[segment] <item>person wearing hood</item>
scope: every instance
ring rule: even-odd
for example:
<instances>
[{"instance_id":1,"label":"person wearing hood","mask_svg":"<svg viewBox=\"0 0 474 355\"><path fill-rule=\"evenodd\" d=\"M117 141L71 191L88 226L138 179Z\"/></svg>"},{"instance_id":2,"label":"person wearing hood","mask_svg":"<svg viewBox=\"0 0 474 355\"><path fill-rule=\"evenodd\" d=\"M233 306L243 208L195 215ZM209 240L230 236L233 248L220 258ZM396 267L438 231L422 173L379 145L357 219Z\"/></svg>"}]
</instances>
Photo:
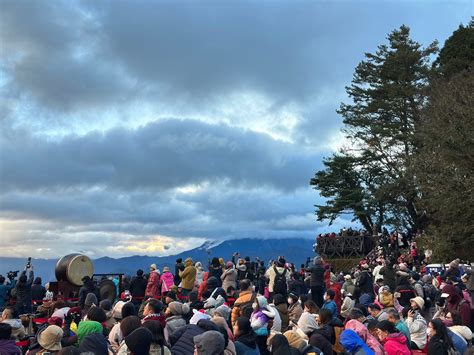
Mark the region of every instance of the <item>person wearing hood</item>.
<instances>
[{"instance_id":1,"label":"person wearing hood","mask_svg":"<svg viewBox=\"0 0 474 355\"><path fill-rule=\"evenodd\" d=\"M355 285L350 274L346 274L345 276L344 274L344 281L342 286L342 290L348 293L354 294L354 291Z\"/></svg>"},{"instance_id":2,"label":"person wearing hood","mask_svg":"<svg viewBox=\"0 0 474 355\"><path fill-rule=\"evenodd\" d=\"M235 338L235 346L237 355L260 355L259 348L257 344L257 337L251 326L250 320L245 317L238 317L235 321L233 326L233 330Z\"/></svg>"},{"instance_id":3,"label":"person wearing hood","mask_svg":"<svg viewBox=\"0 0 474 355\"><path fill-rule=\"evenodd\" d=\"M149 355L153 339L151 332L146 328L142 327L138 327L129 334L125 339L125 343L127 350L126 354L139 355ZM121 355L120 353L117 355Z\"/></svg>"},{"instance_id":4,"label":"person wearing hood","mask_svg":"<svg viewBox=\"0 0 474 355\"><path fill-rule=\"evenodd\" d=\"M0 321L1 323L5 323L10 325L12 329L12 335L15 340L18 341L23 338L24 338L25 334L25 329L23 325L22 324L21 320L14 317L15 313L15 309L11 307L7 307L3 310L2 315Z\"/></svg>"},{"instance_id":5,"label":"person wearing hood","mask_svg":"<svg viewBox=\"0 0 474 355\"><path fill-rule=\"evenodd\" d=\"M16 311L18 315L20 315L32 312L32 285L34 278L33 266L29 266L31 267L22 272L12 292L15 292L16 298ZM27 278L27 272L29 276Z\"/></svg>"},{"instance_id":6,"label":"person wearing hood","mask_svg":"<svg viewBox=\"0 0 474 355\"><path fill-rule=\"evenodd\" d=\"M183 261L182 263L182 258L177 258L179 259L176 259L175 269L174 278L174 284L178 287L181 282L180 272L182 272L185 268Z\"/></svg>"},{"instance_id":7,"label":"person wearing hood","mask_svg":"<svg viewBox=\"0 0 474 355\"><path fill-rule=\"evenodd\" d=\"M97 333L93 333L86 336L79 347L79 352L84 353L98 355L108 355L108 344L106 338L101 334Z\"/></svg>"},{"instance_id":8,"label":"person wearing hood","mask_svg":"<svg viewBox=\"0 0 474 355\"><path fill-rule=\"evenodd\" d=\"M445 317L443 323L447 326L449 330L455 334L460 336L464 341L468 343L472 343L473 333L469 327L462 325L462 320L460 314L455 312L448 312Z\"/></svg>"},{"instance_id":9,"label":"person wearing hood","mask_svg":"<svg viewBox=\"0 0 474 355\"><path fill-rule=\"evenodd\" d=\"M99 303L97 298L95 294L93 293L88 293L84 302L81 313L83 319L87 314L91 307L97 306Z\"/></svg>"},{"instance_id":10,"label":"person wearing hood","mask_svg":"<svg viewBox=\"0 0 474 355\"><path fill-rule=\"evenodd\" d=\"M203 333L194 337L193 339L195 350L194 354L203 355L219 355L224 354L225 346L225 339L223 335L220 331L211 330Z\"/></svg>"},{"instance_id":11,"label":"person wearing hood","mask_svg":"<svg viewBox=\"0 0 474 355\"><path fill-rule=\"evenodd\" d=\"M407 341L405 336L401 333L397 332L397 330L393 324L387 320L377 323L377 331L378 337L383 345L385 351L387 355L411 355L411 352L407 346Z\"/></svg>"},{"instance_id":12,"label":"person wearing hood","mask_svg":"<svg viewBox=\"0 0 474 355\"><path fill-rule=\"evenodd\" d=\"M316 316L319 310L315 302L311 300L309 300L304 303L304 310L297 324L298 328L308 337L314 330L319 328L316 320Z\"/></svg>"},{"instance_id":13,"label":"person wearing hood","mask_svg":"<svg viewBox=\"0 0 474 355\"><path fill-rule=\"evenodd\" d=\"M350 329L345 329L341 334L340 339L340 343L344 348L348 354L355 355L375 355L374 351L367 346L366 344L356 332Z\"/></svg>"},{"instance_id":14,"label":"person wearing hood","mask_svg":"<svg viewBox=\"0 0 474 355\"><path fill-rule=\"evenodd\" d=\"M193 261L190 257L185 260L185 267L183 271L180 271L180 275L181 281L182 292L181 292L183 296L187 296L193 289L195 284L197 271L194 265L193 266Z\"/></svg>"},{"instance_id":15,"label":"person wearing hood","mask_svg":"<svg viewBox=\"0 0 474 355\"><path fill-rule=\"evenodd\" d=\"M156 298L160 297L160 291L161 291L159 286L160 280L160 272L157 268L156 264L151 264L150 267L150 272L145 292L145 297Z\"/></svg>"},{"instance_id":16,"label":"person wearing hood","mask_svg":"<svg viewBox=\"0 0 474 355\"><path fill-rule=\"evenodd\" d=\"M207 297L213 298L216 299L220 295L222 298L227 299L227 295L224 289L220 286L220 282L219 281L216 277L212 276L207 279L206 284L207 282L207 291L203 294L203 298L204 300L204 296L207 292Z\"/></svg>"},{"instance_id":17,"label":"person wearing hood","mask_svg":"<svg viewBox=\"0 0 474 355\"><path fill-rule=\"evenodd\" d=\"M186 325L186 321L184 317L190 310L188 304L183 304L179 302L174 301L169 304L165 312L166 318L167 316L166 323L165 333L168 337L171 335L179 328Z\"/></svg>"},{"instance_id":18,"label":"person wearing hood","mask_svg":"<svg viewBox=\"0 0 474 355\"><path fill-rule=\"evenodd\" d=\"M218 281L220 287L222 285L221 281L221 277L223 272L223 269L221 264L219 258L215 257L213 257L211 262L209 266L209 277L215 277Z\"/></svg>"},{"instance_id":19,"label":"person wearing hood","mask_svg":"<svg viewBox=\"0 0 474 355\"><path fill-rule=\"evenodd\" d=\"M447 328L440 319L434 319L430 321L428 326L427 331L429 339L427 347L427 353L431 355L448 355L449 348L454 350L454 346L448 334Z\"/></svg>"},{"instance_id":20,"label":"person wearing hood","mask_svg":"<svg viewBox=\"0 0 474 355\"><path fill-rule=\"evenodd\" d=\"M279 294L274 295L273 303L278 313L281 320L281 333L285 332L288 328L289 324L289 315L288 306L286 301L283 295Z\"/></svg>"},{"instance_id":21,"label":"person wearing hood","mask_svg":"<svg viewBox=\"0 0 474 355\"><path fill-rule=\"evenodd\" d=\"M270 342L270 346L271 350L270 354L275 355L297 355L302 354L298 350L292 347L290 347L288 340L284 335L280 334L275 334L272 338Z\"/></svg>"},{"instance_id":22,"label":"person wearing hood","mask_svg":"<svg viewBox=\"0 0 474 355\"><path fill-rule=\"evenodd\" d=\"M446 307L445 305L446 312L456 312L460 314L462 320L462 324L469 327L471 324L471 311L469 303L464 300L459 294L455 286L448 283L442 290L441 297L446 299Z\"/></svg>"},{"instance_id":23,"label":"person wearing hood","mask_svg":"<svg viewBox=\"0 0 474 355\"><path fill-rule=\"evenodd\" d=\"M351 330L357 333L357 334L368 347L373 351L375 355L384 355L385 351L383 347L380 343L377 338L372 335L368 330L366 326L359 321L355 319L350 319L345 325L345 330ZM343 342L340 340L341 344Z\"/></svg>"},{"instance_id":24,"label":"person wearing hood","mask_svg":"<svg viewBox=\"0 0 474 355\"><path fill-rule=\"evenodd\" d=\"M225 270L220 277L220 278L222 282L222 287L226 293L228 289L231 285L234 289L237 287L237 272L234 267L234 265L231 260L226 263L226 268Z\"/></svg>"},{"instance_id":25,"label":"person wearing hood","mask_svg":"<svg viewBox=\"0 0 474 355\"><path fill-rule=\"evenodd\" d=\"M313 266L305 270L310 273L311 273L310 280L311 297L318 307L322 307L324 301L323 296L326 288L325 285L325 279L324 281L325 271L326 271L323 265L323 261L321 257L318 256L313 259Z\"/></svg>"},{"instance_id":26,"label":"person wearing hood","mask_svg":"<svg viewBox=\"0 0 474 355\"><path fill-rule=\"evenodd\" d=\"M169 343L171 346L171 352L175 355L183 355L192 354L194 350L194 337L207 331L217 331L219 330L218 326L207 317L208 316L200 313L199 311L194 314L202 317L193 317L190 322L190 324L184 326L178 329L173 333L169 335Z\"/></svg>"},{"instance_id":27,"label":"person wearing hood","mask_svg":"<svg viewBox=\"0 0 474 355\"><path fill-rule=\"evenodd\" d=\"M0 323L0 354L9 355L21 355L22 353L20 348L16 346L15 340L12 337L12 328L9 324L5 323Z\"/></svg>"},{"instance_id":28,"label":"person wearing hood","mask_svg":"<svg viewBox=\"0 0 474 355\"><path fill-rule=\"evenodd\" d=\"M80 306L82 310L85 306L86 298L89 293L93 293L96 297L96 304L95 302L96 306L100 300L100 293L98 288L95 284L93 280L88 276L84 276L82 279L83 285L80 289L79 292L79 306Z\"/></svg>"},{"instance_id":29,"label":"person wearing hood","mask_svg":"<svg viewBox=\"0 0 474 355\"><path fill-rule=\"evenodd\" d=\"M373 300L375 296L374 293L373 284L373 280L372 276L369 271L369 266L367 263L363 263L361 266L362 269L357 280L356 285L361 289L361 293L365 293L370 295L372 300Z\"/></svg>"},{"instance_id":30,"label":"person wearing hood","mask_svg":"<svg viewBox=\"0 0 474 355\"><path fill-rule=\"evenodd\" d=\"M196 283L198 287L200 286L204 279L204 274L207 272L205 272L201 262L200 263L199 261L195 263L196 271Z\"/></svg>"},{"instance_id":31,"label":"person wearing hood","mask_svg":"<svg viewBox=\"0 0 474 355\"><path fill-rule=\"evenodd\" d=\"M267 353L266 346L266 341L269 334L268 328L268 324L271 318L275 318L276 314L273 308L268 306L267 299L263 296L257 296L252 306L253 310L250 319L251 326L257 336L257 340L259 348L261 353Z\"/></svg>"},{"instance_id":32,"label":"person wearing hood","mask_svg":"<svg viewBox=\"0 0 474 355\"><path fill-rule=\"evenodd\" d=\"M402 273L398 280L398 285L395 290L394 296L398 299L400 306L405 307L409 307L411 299L417 296L415 289L411 285L408 278L408 274L405 271L401 271ZM400 266L404 270L406 266Z\"/></svg>"},{"instance_id":33,"label":"person wearing hood","mask_svg":"<svg viewBox=\"0 0 474 355\"><path fill-rule=\"evenodd\" d=\"M303 312L303 308L299 302L298 301L298 297L296 294L290 293L287 300L288 306L288 310L289 322L292 322L297 323L299 320Z\"/></svg>"},{"instance_id":34,"label":"person wearing hood","mask_svg":"<svg viewBox=\"0 0 474 355\"><path fill-rule=\"evenodd\" d=\"M352 310L355 306L355 302L354 298L351 293L341 290L342 293L344 298L343 301L341 308L341 316L344 318L348 318Z\"/></svg>"},{"instance_id":35,"label":"person wearing hood","mask_svg":"<svg viewBox=\"0 0 474 355\"><path fill-rule=\"evenodd\" d=\"M406 323L410 332L411 344L411 349L417 350L421 350L425 347L426 343L426 334L427 324L425 319L423 315L424 301L421 297L416 297L410 300L410 309L405 308L403 312L406 313Z\"/></svg>"}]
</instances>

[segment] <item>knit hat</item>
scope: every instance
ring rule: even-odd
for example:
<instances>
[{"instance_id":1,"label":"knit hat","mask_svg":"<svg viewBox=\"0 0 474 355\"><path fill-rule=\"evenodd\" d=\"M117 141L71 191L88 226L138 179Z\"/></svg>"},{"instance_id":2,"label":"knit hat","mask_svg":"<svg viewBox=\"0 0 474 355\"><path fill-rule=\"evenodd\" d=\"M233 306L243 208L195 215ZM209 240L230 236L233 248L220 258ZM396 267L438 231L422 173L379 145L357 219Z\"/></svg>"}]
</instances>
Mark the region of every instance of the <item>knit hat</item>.
<instances>
[{"instance_id":1,"label":"knit hat","mask_svg":"<svg viewBox=\"0 0 474 355\"><path fill-rule=\"evenodd\" d=\"M112 308L112 304L110 300L109 299L105 299L101 301L100 300L99 307L101 308L105 311L110 311Z\"/></svg>"},{"instance_id":2,"label":"knit hat","mask_svg":"<svg viewBox=\"0 0 474 355\"><path fill-rule=\"evenodd\" d=\"M163 273L171 271L170 270L168 266L167 266L166 265L163 269Z\"/></svg>"},{"instance_id":3,"label":"knit hat","mask_svg":"<svg viewBox=\"0 0 474 355\"><path fill-rule=\"evenodd\" d=\"M413 301L417 304L420 309L423 309L424 307L424 301L422 297L417 296L417 297L410 299L410 302Z\"/></svg>"},{"instance_id":4,"label":"knit hat","mask_svg":"<svg viewBox=\"0 0 474 355\"><path fill-rule=\"evenodd\" d=\"M198 354L209 355L215 355L222 354L225 348L225 343L224 336L220 332L216 331L207 331L203 333L194 337L193 341L198 352Z\"/></svg>"},{"instance_id":5,"label":"knit hat","mask_svg":"<svg viewBox=\"0 0 474 355\"><path fill-rule=\"evenodd\" d=\"M229 320L231 313L232 309L225 305L218 306L215 310L214 314L218 314L221 316L227 321Z\"/></svg>"},{"instance_id":6,"label":"knit hat","mask_svg":"<svg viewBox=\"0 0 474 355\"><path fill-rule=\"evenodd\" d=\"M112 317L118 319L122 319L122 309L125 303L124 301L118 301L113 308L112 313Z\"/></svg>"},{"instance_id":7,"label":"knit hat","mask_svg":"<svg viewBox=\"0 0 474 355\"><path fill-rule=\"evenodd\" d=\"M344 279L347 281L352 279L350 274L348 274L344 276Z\"/></svg>"},{"instance_id":8,"label":"knit hat","mask_svg":"<svg viewBox=\"0 0 474 355\"><path fill-rule=\"evenodd\" d=\"M132 332L125 338L125 342L129 350L135 355L148 355L152 341L153 336L149 329L143 327L139 327Z\"/></svg>"},{"instance_id":9,"label":"knit hat","mask_svg":"<svg viewBox=\"0 0 474 355\"><path fill-rule=\"evenodd\" d=\"M427 284L431 284L432 283L432 279L433 279L431 275L427 274L423 276L422 279L423 283Z\"/></svg>"},{"instance_id":10,"label":"knit hat","mask_svg":"<svg viewBox=\"0 0 474 355\"><path fill-rule=\"evenodd\" d=\"M173 315L180 315L187 314L189 311L190 310L189 305L180 303L181 302L178 302L174 301L167 305Z\"/></svg>"},{"instance_id":11,"label":"knit hat","mask_svg":"<svg viewBox=\"0 0 474 355\"><path fill-rule=\"evenodd\" d=\"M58 351L62 348L61 344L61 340L63 336L63 330L56 325L50 325L38 335L38 342L41 346L43 348L47 350L54 351Z\"/></svg>"},{"instance_id":12,"label":"knit hat","mask_svg":"<svg viewBox=\"0 0 474 355\"><path fill-rule=\"evenodd\" d=\"M232 261L228 261L226 264L226 268L229 268L227 269L233 268L234 265Z\"/></svg>"},{"instance_id":13,"label":"knit hat","mask_svg":"<svg viewBox=\"0 0 474 355\"><path fill-rule=\"evenodd\" d=\"M156 270L157 268L156 263L155 265L154 263L150 265L150 269L152 270Z\"/></svg>"},{"instance_id":14,"label":"knit hat","mask_svg":"<svg viewBox=\"0 0 474 355\"><path fill-rule=\"evenodd\" d=\"M168 291L170 292L166 293L166 297L170 298L176 301L177 300L177 296L175 292L173 291Z\"/></svg>"},{"instance_id":15,"label":"knit hat","mask_svg":"<svg viewBox=\"0 0 474 355\"><path fill-rule=\"evenodd\" d=\"M97 333L93 333L86 336L82 341L79 347L80 353L91 353L97 355L108 355L108 344L106 339L103 334Z\"/></svg>"},{"instance_id":16,"label":"knit hat","mask_svg":"<svg viewBox=\"0 0 474 355\"><path fill-rule=\"evenodd\" d=\"M88 293L85 299L85 305L87 306L98 305L98 301L96 295L93 293Z\"/></svg>"}]
</instances>

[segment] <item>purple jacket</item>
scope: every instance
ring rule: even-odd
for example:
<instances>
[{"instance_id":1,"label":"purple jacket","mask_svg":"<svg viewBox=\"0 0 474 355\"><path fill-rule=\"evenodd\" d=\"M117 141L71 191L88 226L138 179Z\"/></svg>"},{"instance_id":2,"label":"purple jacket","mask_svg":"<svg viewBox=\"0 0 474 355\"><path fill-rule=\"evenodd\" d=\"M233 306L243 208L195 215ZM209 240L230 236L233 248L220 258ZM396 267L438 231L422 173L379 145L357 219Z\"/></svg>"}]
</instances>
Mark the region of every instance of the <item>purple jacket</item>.
<instances>
[{"instance_id":1,"label":"purple jacket","mask_svg":"<svg viewBox=\"0 0 474 355\"><path fill-rule=\"evenodd\" d=\"M20 355L22 354L20 348L16 346L15 341L13 340L0 340L0 355Z\"/></svg>"}]
</instances>

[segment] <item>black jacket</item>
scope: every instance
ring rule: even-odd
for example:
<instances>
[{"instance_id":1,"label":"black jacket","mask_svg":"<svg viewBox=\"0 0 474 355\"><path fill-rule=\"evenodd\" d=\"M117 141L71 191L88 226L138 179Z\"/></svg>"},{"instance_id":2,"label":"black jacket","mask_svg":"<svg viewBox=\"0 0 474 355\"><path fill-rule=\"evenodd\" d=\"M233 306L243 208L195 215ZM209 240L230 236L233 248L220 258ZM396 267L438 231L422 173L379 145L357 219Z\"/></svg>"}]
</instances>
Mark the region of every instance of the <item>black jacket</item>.
<instances>
[{"instance_id":1,"label":"black jacket","mask_svg":"<svg viewBox=\"0 0 474 355\"><path fill-rule=\"evenodd\" d=\"M373 281L372 276L368 273L370 272L363 270L365 271L362 271L359 277L357 286L361 289L361 293L368 293L366 294L374 295Z\"/></svg>"},{"instance_id":2,"label":"black jacket","mask_svg":"<svg viewBox=\"0 0 474 355\"><path fill-rule=\"evenodd\" d=\"M198 335L210 330L220 331L219 330L218 326L210 320L200 320L197 325L189 324L177 329L174 333L170 334L169 339L171 347L171 351L173 355L188 355L194 353L194 343L193 338Z\"/></svg>"},{"instance_id":3,"label":"black jacket","mask_svg":"<svg viewBox=\"0 0 474 355\"><path fill-rule=\"evenodd\" d=\"M100 294L99 290L95 285L93 281L91 280L85 284L80 288L79 295L79 304L81 308L84 308L86 297L88 293L92 293L96 295L98 303L99 301L100 303Z\"/></svg>"},{"instance_id":4,"label":"black jacket","mask_svg":"<svg viewBox=\"0 0 474 355\"><path fill-rule=\"evenodd\" d=\"M448 355L448 351L447 347L440 337L434 336L429 341L427 345L427 353L431 355Z\"/></svg>"},{"instance_id":5,"label":"black jacket","mask_svg":"<svg viewBox=\"0 0 474 355\"><path fill-rule=\"evenodd\" d=\"M313 265L313 266L307 269L307 271L311 273L310 282L310 287L325 287L325 283L324 278L325 270L323 266L321 265Z\"/></svg>"},{"instance_id":6,"label":"black jacket","mask_svg":"<svg viewBox=\"0 0 474 355\"><path fill-rule=\"evenodd\" d=\"M45 287L40 284L33 284L31 287L32 300L37 301L42 301L46 294L46 290Z\"/></svg>"},{"instance_id":7,"label":"black jacket","mask_svg":"<svg viewBox=\"0 0 474 355\"><path fill-rule=\"evenodd\" d=\"M27 280L25 284L17 282L17 283L15 287L15 293L16 299L18 304L25 304L23 305L31 304L32 300L32 289L31 291L33 281L34 279L34 275L33 271L30 271L30 272ZM22 271L21 275L26 275L26 271Z\"/></svg>"},{"instance_id":8,"label":"black jacket","mask_svg":"<svg viewBox=\"0 0 474 355\"><path fill-rule=\"evenodd\" d=\"M130 286L130 292L133 297L144 297L146 288L147 286L147 280L142 276L135 276L132 280Z\"/></svg>"}]
</instances>

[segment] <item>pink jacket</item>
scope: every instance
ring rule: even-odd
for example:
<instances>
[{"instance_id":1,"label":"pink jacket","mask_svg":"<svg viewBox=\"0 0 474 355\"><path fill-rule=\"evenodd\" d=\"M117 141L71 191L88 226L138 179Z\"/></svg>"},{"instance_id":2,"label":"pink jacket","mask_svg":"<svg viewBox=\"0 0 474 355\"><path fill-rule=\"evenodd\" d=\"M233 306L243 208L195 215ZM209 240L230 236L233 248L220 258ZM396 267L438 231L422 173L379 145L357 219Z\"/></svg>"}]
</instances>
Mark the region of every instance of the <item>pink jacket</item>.
<instances>
[{"instance_id":1,"label":"pink jacket","mask_svg":"<svg viewBox=\"0 0 474 355\"><path fill-rule=\"evenodd\" d=\"M344 329L350 329L356 332L367 345L367 346L373 350L376 355L384 355L385 353L384 348L374 336L368 332L367 328L359 321L354 319L347 322Z\"/></svg>"},{"instance_id":2,"label":"pink jacket","mask_svg":"<svg viewBox=\"0 0 474 355\"><path fill-rule=\"evenodd\" d=\"M153 297L157 297L160 295L159 290L159 284L160 276L158 272L154 271L150 273L150 274L145 292L145 296Z\"/></svg>"},{"instance_id":3,"label":"pink jacket","mask_svg":"<svg viewBox=\"0 0 474 355\"><path fill-rule=\"evenodd\" d=\"M161 293L163 294L171 290L171 289L174 284L174 277L172 273L167 271L168 272L164 272L161 276L160 281L162 285L161 288Z\"/></svg>"},{"instance_id":4,"label":"pink jacket","mask_svg":"<svg viewBox=\"0 0 474 355\"><path fill-rule=\"evenodd\" d=\"M411 355L411 351L408 348L406 342L406 337L401 333L392 333L394 334L389 334L385 340L384 345L385 350L387 354L388 355Z\"/></svg>"}]
</instances>

